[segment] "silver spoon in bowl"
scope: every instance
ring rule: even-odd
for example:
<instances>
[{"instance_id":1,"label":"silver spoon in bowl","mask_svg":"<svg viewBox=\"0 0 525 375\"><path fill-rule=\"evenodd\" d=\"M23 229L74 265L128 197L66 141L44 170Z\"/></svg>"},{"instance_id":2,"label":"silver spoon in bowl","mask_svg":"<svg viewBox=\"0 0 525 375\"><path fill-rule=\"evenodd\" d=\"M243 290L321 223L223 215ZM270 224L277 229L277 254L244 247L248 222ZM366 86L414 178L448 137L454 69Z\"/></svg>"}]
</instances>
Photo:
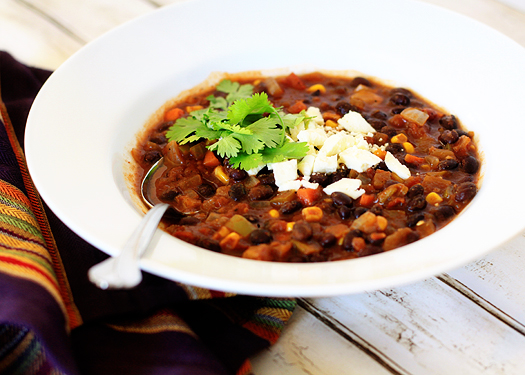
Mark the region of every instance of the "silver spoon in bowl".
<instances>
[{"instance_id":1,"label":"silver spoon in bowl","mask_svg":"<svg viewBox=\"0 0 525 375\"><path fill-rule=\"evenodd\" d=\"M126 289L135 287L142 281L142 274L139 265L139 260L149 245L165 212L170 206L159 201L154 202L149 193L149 182L155 174L163 165L163 160L162 158L149 169L142 182L140 190L143 202L151 208L141 221L139 225L128 240L122 250L117 256L109 258L91 267L88 272L88 277L90 281L102 289Z\"/></svg>"}]
</instances>

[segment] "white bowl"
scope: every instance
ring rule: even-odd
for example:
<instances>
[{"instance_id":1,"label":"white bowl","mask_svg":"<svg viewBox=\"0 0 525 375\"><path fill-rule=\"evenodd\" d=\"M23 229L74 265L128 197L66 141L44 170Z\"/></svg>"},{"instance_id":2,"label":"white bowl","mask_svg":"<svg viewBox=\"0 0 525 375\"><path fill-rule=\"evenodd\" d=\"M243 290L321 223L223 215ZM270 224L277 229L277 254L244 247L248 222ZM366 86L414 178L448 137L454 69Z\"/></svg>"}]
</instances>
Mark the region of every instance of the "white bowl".
<instances>
[{"instance_id":1,"label":"white bowl","mask_svg":"<svg viewBox=\"0 0 525 375\"><path fill-rule=\"evenodd\" d=\"M108 254L116 255L143 215L132 201L124 176L124 164L136 134L151 115L170 98L202 81L213 71L234 72L277 68L355 70L411 89L458 116L467 128L476 132L484 159L482 188L470 206L448 226L427 238L393 251L354 260L326 263L294 264L272 263L235 258L198 248L160 232L152 249L140 263L144 270L167 278L197 286L252 295L281 296L328 296L393 286L414 281L457 267L481 256L516 234L525 226L523 215L525 201L518 192L525 183L524 169L521 164L525 125L520 117L525 93L525 50L516 43L482 24L440 8L409 0L258 0L194 0L163 8L115 29L81 49L52 75L37 96L28 119L25 144L30 172L42 197L59 218L84 239Z\"/></svg>"}]
</instances>

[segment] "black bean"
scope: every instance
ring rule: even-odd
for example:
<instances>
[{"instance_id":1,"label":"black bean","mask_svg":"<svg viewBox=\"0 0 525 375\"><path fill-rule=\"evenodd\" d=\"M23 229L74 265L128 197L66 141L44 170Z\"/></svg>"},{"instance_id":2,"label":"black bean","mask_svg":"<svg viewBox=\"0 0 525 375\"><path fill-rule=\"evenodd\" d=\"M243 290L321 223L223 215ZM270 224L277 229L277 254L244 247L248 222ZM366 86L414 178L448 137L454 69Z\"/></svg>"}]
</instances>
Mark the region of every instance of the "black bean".
<instances>
[{"instance_id":1,"label":"black bean","mask_svg":"<svg viewBox=\"0 0 525 375\"><path fill-rule=\"evenodd\" d=\"M270 174L262 174L257 176L257 177L261 184L270 185L275 184L275 179L273 173L268 173Z\"/></svg>"},{"instance_id":2,"label":"black bean","mask_svg":"<svg viewBox=\"0 0 525 375\"><path fill-rule=\"evenodd\" d=\"M391 89L389 93L391 94L389 95L397 94L399 93L405 95L410 98L413 96L411 91L407 89L401 87L398 87Z\"/></svg>"},{"instance_id":3,"label":"black bean","mask_svg":"<svg viewBox=\"0 0 525 375\"><path fill-rule=\"evenodd\" d=\"M212 185L206 183L199 185L196 192L204 198L209 198L216 194L216 190Z\"/></svg>"},{"instance_id":4,"label":"black bean","mask_svg":"<svg viewBox=\"0 0 525 375\"><path fill-rule=\"evenodd\" d=\"M401 113L405 108L406 107L394 107L396 108L392 108L390 112L392 116L393 115L396 115Z\"/></svg>"},{"instance_id":5,"label":"black bean","mask_svg":"<svg viewBox=\"0 0 525 375\"><path fill-rule=\"evenodd\" d=\"M354 209L350 207L344 206L339 206L337 211L342 220L345 220L354 218Z\"/></svg>"},{"instance_id":6,"label":"black bean","mask_svg":"<svg viewBox=\"0 0 525 375\"><path fill-rule=\"evenodd\" d=\"M324 187L328 186L331 182L330 176L324 173L315 173L310 176L310 182L315 183L317 183L323 187Z\"/></svg>"},{"instance_id":7,"label":"black bean","mask_svg":"<svg viewBox=\"0 0 525 375\"><path fill-rule=\"evenodd\" d=\"M388 115L384 112L380 110L376 109L377 110L372 111L370 115L371 117L382 120L386 120L388 117Z\"/></svg>"},{"instance_id":8,"label":"black bean","mask_svg":"<svg viewBox=\"0 0 525 375\"><path fill-rule=\"evenodd\" d=\"M238 201L242 200L246 195L246 190L243 184L239 183L238 183L231 186L228 193L231 199Z\"/></svg>"},{"instance_id":9,"label":"black bean","mask_svg":"<svg viewBox=\"0 0 525 375\"><path fill-rule=\"evenodd\" d=\"M368 211L366 208L363 207L359 207L355 209L354 214L355 218L357 218L361 216L363 214Z\"/></svg>"},{"instance_id":10,"label":"black bean","mask_svg":"<svg viewBox=\"0 0 525 375\"><path fill-rule=\"evenodd\" d=\"M412 228L416 226L418 222L425 219L425 217L423 213L416 213L409 215L407 218L407 226Z\"/></svg>"},{"instance_id":11,"label":"black bean","mask_svg":"<svg viewBox=\"0 0 525 375\"><path fill-rule=\"evenodd\" d=\"M353 205L353 201L351 197L344 193L340 192L333 192L331 195L332 200L334 205L339 206L343 206L352 207Z\"/></svg>"},{"instance_id":12,"label":"black bean","mask_svg":"<svg viewBox=\"0 0 525 375\"><path fill-rule=\"evenodd\" d=\"M389 169L385 162L383 161L382 161L375 166L373 168L377 170L379 169L385 171L389 171Z\"/></svg>"},{"instance_id":13,"label":"black bean","mask_svg":"<svg viewBox=\"0 0 525 375\"><path fill-rule=\"evenodd\" d=\"M440 125L449 130L456 129L458 125L457 126L457 121L454 115L445 115L447 116L443 116L439 121Z\"/></svg>"},{"instance_id":14,"label":"black bean","mask_svg":"<svg viewBox=\"0 0 525 375\"><path fill-rule=\"evenodd\" d=\"M456 194L455 199L458 202L467 202L471 200L477 193L477 187L475 183L470 182L466 182L459 185L458 185Z\"/></svg>"},{"instance_id":15,"label":"black bean","mask_svg":"<svg viewBox=\"0 0 525 375\"><path fill-rule=\"evenodd\" d=\"M160 159L162 156L162 155L159 151L153 150L155 151L149 151L144 154L143 160L148 163L153 163Z\"/></svg>"},{"instance_id":16,"label":"black bean","mask_svg":"<svg viewBox=\"0 0 525 375\"><path fill-rule=\"evenodd\" d=\"M249 239L252 244L256 245L264 243L270 243L272 239L272 236L270 231L266 229L256 229L251 232L249 236Z\"/></svg>"},{"instance_id":17,"label":"black bean","mask_svg":"<svg viewBox=\"0 0 525 375\"><path fill-rule=\"evenodd\" d=\"M467 136L470 137L469 133L467 131L460 129L456 129L457 134L458 132L459 137L463 136Z\"/></svg>"},{"instance_id":18,"label":"black bean","mask_svg":"<svg viewBox=\"0 0 525 375\"><path fill-rule=\"evenodd\" d=\"M249 191L248 195L251 200L265 200L271 197L274 193L274 192L273 188L269 185L263 184L261 184L254 187Z\"/></svg>"},{"instance_id":19,"label":"black bean","mask_svg":"<svg viewBox=\"0 0 525 375\"><path fill-rule=\"evenodd\" d=\"M362 85L370 87L374 86L373 85L369 80L363 77L355 77L352 81L350 85L353 87L358 87L356 86Z\"/></svg>"},{"instance_id":20,"label":"black bean","mask_svg":"<svg viewBox=\"0 0 525 375\"><path fill-rule=\"evenodd\" d=\"M397 130L393 127L388 125L381 129L381 133L387 134L390 138L396 135L397 134Z\"/></svg>"},{"instance_id":21,"label":"black bean","mask_svg":"<svg viewBox=\"0 0 525 375\"><path fill-rule=\"evenodd\" d=\"M370 210L370 212L376 215L381 216L383 215L383 210L379 204L375 204Z\"/></svg>"},{"instance_id":22,"label":"black bean","mask_svg":"<svg viewBox=\"0 0 525 375\"><path fill-rule=\"evenodd\" d=\"M395 105L397 106L401 106L406 107L410 105L410 97L404 93L398 92L393 94L390 98L390 102Z\"/></svg>"},{"instance_id":23,"label":"black bean","mask_svg":"<svg viewBox=\"0 0 525 375\"><path fill-rule=\"evenodd\" d=\"M383 251L383 249L379 246L369 244L362 250L358 253L359 258L360 257L363 257L372 255L380 253L384 252Z\"/></svg>"},{"instance_id":24,"label":"black bean","mask_svg":"<svg viewBox=\"0 0 525 375\"><path fill-rule=\"evenodd\" d=\"M352 242L353 238L358 237L362 237L362 232L361 232L358 230L352 230L346 234L343 240L342 247L346 250L351 250L353 249Z\"/></svg>"},{"instance_id":25,"label":"black bean","mask_svg":"<svg viewBox=\"0 0 525 375\"><path fill-rule=\"evenodd\" d=\"M394 155L403 153L404 151L403 147L401 144L397 143L391 143L384 149L389 152L390 152Z\"/></svg>"},{"instance_id":26,"label":"black bean","mask_svg":"<svg viewBox=\"0 0 525 375\"><path fill-rule=\"evenodd\" d=\"M299 201L296 200L292 201L286 202L280 207L280 212L285 215L291 214L297 211L303 207L302 203Z\"/></svg>"},{"instance_id":27,"label":"black bean","mask_svg":"<svg viewBox=\"0 0 525 375\"><path fill-rule=\"evenodd\" d=\"M160 200L165 201L171 201L175 199L180 193L178 190L167 190L169 191L164 191L158 196Z\"/></svg>"},{"instance_id":28,"label":"black bean","mask_svg":"<svg viewBox=\"0 0 525 375\"><path fill-rule=\"evenodd\" d=\"M312 236L313 235L313 231L312 227L308 222L304 221L299 221L294 224L291 235L292 237L293 238L299 241L305 241L309 240Z\"/></svg>"},{"instance_id":29,"label":"black bean","mask_svg":"<svg viewBox=\"0 0 525 375\"><path fill-rule=\"evenodd\" d=\"M387 125L383 120L373 118L369 118L371 119L368 119L368 123L377 131L380 131L383 127Z\"/></svg>"},{"instance_id":30,"label":"black bean","mask_svg":"<svg viewBox=\"0 0 525 375\"><path fill-rule=\"evenodd\" d=\"M183 217L179 222L180 225L184 225L191 226L197 225L201 221L197 218L192 216L185 216L187 217Z\"/></svg>"},{"instance_id":31,"label":"black bean","mask_svg":"<svg viewBox=\"0 0 525 375\"><path fill-rule=\"evenodd\" d=\"M255 224L259 222L259 218L256 216L248 214L242 216L245 217L249 222L254 223L255 223Z\"/></svg>"},{"instance_id":32,"label":"black bean","mask_svg":"<svg viewBox=\"0 0 525 375\"><path fill-rule=\"evenodd\" d=\"M416 196L408 200L407 205L407 210L411 212L415 211L422 210L427 207L427 202L424 196L422 195L416 195Z\"/></svg>"},{"instance_id":33,"label":"black bean","mask_svg":"<svg viewBox=\"0 0 525 375\"><path fill-rule=\"evenodd\" d=\"M410 198L420 195L423 195L424 193L424 187L420 184L416 184L412 186L411 186L408 191L407 193L407 197Z\"/></svg>"},{"instance_id":34,"label":"black bean","mask_svg":"<svg viewBox=\"0 0 525 375\"><path fill-rule=\"evenodd\" d=\"M229 175L233 180L240 181L246 178L247 176L247 172L241 169L232 168L230 169L229 170Z\"/></svg>"},{"instance_id":35,"label":"black bean","mask_svg":"<svg viewBox=\"0 0 525 375\"><path fill-rule=\"evenodd\" d=\"M441 161L438 165L438 169L441 170L451 170L457 168L459 164L459 162L454 159L448 159Z\"/></svg>"},{"instance_id":36,"label":"black bean","mask_svg":"<svg viewBox=\"0 0 525 375\"><path fill-rule=\"evenodd\" d=\"M333 183L338 181L344 178L348 177L349 171L349 170L345 168L341 168L339 169L338 169L333 173L329 176L329 179L330 183Z\"/></svg>"},{"instance_id":37,"label":"black bean","mask_svg":"<svg viewBox=\"0 0 525 375\"><path fill-rule=\"evenodd\" d=\"M221 252L221 248L219 242L219 241L211 239L212 238L202 238L199 242L199 246L215 252Z\"/></svg>"},{"instance_id":38,"label":"black bean","mask_svg":"<svg viewBox=\"0 0 525 375\"><path fill-rule=\"evenodd\" d=\"M441 143L446 144L452 144L458 141L459 137L458 132L455 130L444 130L438 137L438 139Z\"/></svg>"},{"instance_id":39,"label":"black bean","mask_svg":"<svg viewBox=\"0 0 525 375\"><path fill-rule=\"evenodd\" d=\"M337 239L333 234L329 233L326 233L322 234L318 241L321 246L325 248L333 246L336 242Z\"/></svg>"},{"instance_id":40,"label":"black bean","mask_svg":"<svg viewBox=\"0 0 525 375\"><path fill-rule=\"evenodd\" d=\"M357 108L349 103L348 102L340 101L335 105L335 109L338 114L342 116L343 116L352 111L357 111Z\"/></svg>"},{"instance_id":41,"label":"black bean","mask_svg":"<svg viewBox=\"0 0 525 375\"><path fill-rule=\"evenodd\" d=\"M455 211L453 207L448 205L441 205L443 206L439 206L432 211L433 214L437 221L440 222L444 221L454 216L455 215Z\"/></svg>"},{"instance_id":42,"label":"black bean","mask_svg":"<svg viewBox=\"0 0 525 375\"><path fill-rule=\"evenodd\" d=\"M479 162L475 157L471 156L467 156L466 158L462 160L461 165L463 169L466 173L473 174L475 174L479 169L480 164Z\"/></svg>"},{"instance_id":43,"label":"black bean","mask_svg":"<svg viewBox=\"0 0 525 375\"><path fill-rule=\"evenodd\" d=\"M167 143L167 139L164 133L155 133L157 134L153 134L149 139L149 141L150 141L157 144L163 144Z\"/></svg>"}]
</instances>

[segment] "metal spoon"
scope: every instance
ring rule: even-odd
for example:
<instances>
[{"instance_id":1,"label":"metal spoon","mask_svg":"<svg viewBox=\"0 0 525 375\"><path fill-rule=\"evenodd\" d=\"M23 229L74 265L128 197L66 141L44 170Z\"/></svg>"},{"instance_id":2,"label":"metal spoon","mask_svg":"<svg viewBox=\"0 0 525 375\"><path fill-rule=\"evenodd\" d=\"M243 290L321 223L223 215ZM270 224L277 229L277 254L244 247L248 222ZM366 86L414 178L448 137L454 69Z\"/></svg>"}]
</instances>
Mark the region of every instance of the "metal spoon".
<instances>
[{"instance_id":1,"label":"metal spoon","mask_svg":"<svg viewBox=\"0 0 525 375\"><path fill-rule=\"evenodd\" d=\"M139 260L149 245L161 219L164 214L169 207L168 204L157 201L150 197L148 187L148 183L152 177L163 164L163 159L160 159L147 173L141 184L141 195L144 203L151 208L142 220L137 228L128 240L120 253L116 257L111 257L100 263L90 268L88 275L90 281L102 289L123 289L132 288L138 285L142 279L142 274L139 265Z\"/></svg>"}]
</instances>

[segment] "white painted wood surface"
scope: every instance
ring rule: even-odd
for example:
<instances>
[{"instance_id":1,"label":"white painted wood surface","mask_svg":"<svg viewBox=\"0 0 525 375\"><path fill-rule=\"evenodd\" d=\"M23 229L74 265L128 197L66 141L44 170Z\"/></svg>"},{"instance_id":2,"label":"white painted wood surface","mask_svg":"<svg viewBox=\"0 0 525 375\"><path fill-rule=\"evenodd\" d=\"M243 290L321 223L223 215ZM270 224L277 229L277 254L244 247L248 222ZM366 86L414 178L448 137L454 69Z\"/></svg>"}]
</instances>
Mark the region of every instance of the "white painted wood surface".
<instances>
[{"instance_id":1,"label":"white painted wood surface","mask_svg":"<svg viewBox=\"0 0 525 375\"><path fill-rule=\"evenodd\" d=\"M423 281L397 288L334 298L303 299L281 338L276 345L253 358L254 367L258 375L294 374L493 374L516 375L525 373L525 259L525 231L488 255L465 266ZM0 0L0 49L7 51L26 64L54 70L82 46L107 31L127 21L163 6L183 0ZM494 28L525 46L525 0L424 0L469 16Z\"/></svg>"}]
</instances>

